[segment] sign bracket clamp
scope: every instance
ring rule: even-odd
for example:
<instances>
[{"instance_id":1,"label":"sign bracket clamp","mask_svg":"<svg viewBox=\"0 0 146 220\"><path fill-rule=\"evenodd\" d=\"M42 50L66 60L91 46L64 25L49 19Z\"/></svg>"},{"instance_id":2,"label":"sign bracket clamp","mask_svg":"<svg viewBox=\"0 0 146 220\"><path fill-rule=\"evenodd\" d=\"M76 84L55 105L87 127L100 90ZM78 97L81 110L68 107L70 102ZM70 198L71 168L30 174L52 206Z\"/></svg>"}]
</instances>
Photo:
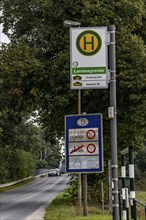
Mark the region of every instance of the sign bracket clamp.
<instances>
[{"instance_id":1,"label":"sign bracket clamp","mask_svg":"<svg viewBox=\"0 0 146 220\"><path fill-rule=\"evenodd\" d=\"M112 36L110 35L115 33L115 31L107 31L106 36L106 45L108 46L116 44L115 43L115 42L110 41L111 37Z\"/></svg>"}]
</instances>

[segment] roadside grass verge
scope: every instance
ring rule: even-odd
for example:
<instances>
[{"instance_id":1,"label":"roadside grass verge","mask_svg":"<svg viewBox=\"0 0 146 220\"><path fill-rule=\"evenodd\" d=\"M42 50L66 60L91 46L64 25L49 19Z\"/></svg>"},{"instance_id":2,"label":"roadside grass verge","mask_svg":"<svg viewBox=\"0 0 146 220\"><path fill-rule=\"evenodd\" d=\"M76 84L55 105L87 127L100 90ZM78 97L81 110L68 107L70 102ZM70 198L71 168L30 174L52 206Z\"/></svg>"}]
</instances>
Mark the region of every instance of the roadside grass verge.
<instances>
[{"instance_id":1,"label":"roadside grass verge","mask_svg":"<svg viewBox=\"0 0 146 220\"><path fill-rule=\"evenodd\" d=\"M48 207L45 214L44 220L98 220L111 220L112 218L108 210L105 210L105 216L101 215L102 212L101 209L95 207L88 207L88 216L79 216L78 213L78 208L74 206L71 202L68 197L64 196L67 194L65 193L61 193L60 195L56 197ZM136 199L146 204L146 192L143 192L140 191L136 192ZM137 219L139 220L143 220L144 218L144 207L139 207L137 204ZM130 213L130 209L129 207L129 211Z\"/></svg>"},{"instance_id":2,"label":"roadside grass verge","mask_svg":"<svg viewBox=\"0 0 146 220\"><path fill-rule=\"evenodd\" d=\"M145 210L144 206L141 205L137 203L136 208L137 212L138 220L144 220L145 218ZM136 191L136 199L146 205L146 191Z\"/></svg>"},{"instance_id":3,"label":"roadside grass verge","mask_svg":"<svg viewBox=\"0 0 146 220\"><path fill-rule=\"evenodd\" d=\"M30 183L34 181L35 179L35 177L33 177L30 179L17 184L5 187L1 188L0 189L0 193L9 191L20 187Z\"/></svg>"},{"instance_id":4,"label":"roadside grass verge","mask_svg":"<svg viewBox=\"0 0 146 220\"><path fill-rule=\"evenodd\" d=\"M136 199L144 203L145 205L146 203L146 191L136 191Z\"/></svg>"},{"instance_id":5,"label":"roadside grass verge","mask_svg":"<svg viewBox=\"0 0 146 220\"><path fill-rule=\"evenodd\" d=\"M54 199L51 204L46 210L46 214L45 215L44 220L98 220L111 220L112 218L110 214L109 214L107 210L104 216L101 215L101 210L97 208L93 207L89 207L88 212L89 210L88 216L79 216L78 213L78 208L71 204L71 201L67 198L66 198L64 193L62 193Z\"/></svg>"}]
</instances>

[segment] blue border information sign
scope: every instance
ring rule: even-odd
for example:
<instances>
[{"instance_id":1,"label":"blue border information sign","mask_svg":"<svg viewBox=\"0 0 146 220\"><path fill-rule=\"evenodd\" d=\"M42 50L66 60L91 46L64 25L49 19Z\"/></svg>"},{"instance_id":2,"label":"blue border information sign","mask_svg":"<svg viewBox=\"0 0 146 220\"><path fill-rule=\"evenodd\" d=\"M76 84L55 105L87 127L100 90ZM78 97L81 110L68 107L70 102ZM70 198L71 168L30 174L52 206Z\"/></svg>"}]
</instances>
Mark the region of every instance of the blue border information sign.
<instances>
[{"instance_id":1,"label":"blue border information sign","mask_svg":"<svg viewBox=\"0 0 146 220\"><path fill-rule=\"evenodd\" d=\"M85 115L81 114L83 115L74 115L66 116L65 119L65 130L66 134L65 134L66 156L66 172L75 173L88 173L103 172L103 154L102 121L102 115L100 114L91 114Z\"/></svg>"}]
</instances>

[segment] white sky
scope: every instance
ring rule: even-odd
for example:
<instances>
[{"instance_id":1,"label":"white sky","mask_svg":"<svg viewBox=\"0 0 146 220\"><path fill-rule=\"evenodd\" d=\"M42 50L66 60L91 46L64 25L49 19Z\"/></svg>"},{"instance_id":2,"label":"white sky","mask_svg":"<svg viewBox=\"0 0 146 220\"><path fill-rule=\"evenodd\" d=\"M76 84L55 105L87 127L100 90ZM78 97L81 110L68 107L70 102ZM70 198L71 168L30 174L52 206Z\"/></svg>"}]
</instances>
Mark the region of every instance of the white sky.
<instances>
[{"instance_id":1,"label":"white sky","mask_svg":"<svg viewBox=\"0 0 146 220\"><path fill-rule=\"evenodd\" d=\"M3 29L1 24L0 26L0 43L9 43L9 39L8 38L3 32Z\"/></svg>"},{"instance_id":2,"label":"white sky","mask_svg":"<svg viewBox=\"0 0 146 220\"><path fill-rule=\"evenodd\" d=\"M0 43L9 43L9 39L8 38L3 32L3 27L1 23L0 25ZM0 17L2 14L2 9L0 12Z\"/></svg>"}]
</instances>

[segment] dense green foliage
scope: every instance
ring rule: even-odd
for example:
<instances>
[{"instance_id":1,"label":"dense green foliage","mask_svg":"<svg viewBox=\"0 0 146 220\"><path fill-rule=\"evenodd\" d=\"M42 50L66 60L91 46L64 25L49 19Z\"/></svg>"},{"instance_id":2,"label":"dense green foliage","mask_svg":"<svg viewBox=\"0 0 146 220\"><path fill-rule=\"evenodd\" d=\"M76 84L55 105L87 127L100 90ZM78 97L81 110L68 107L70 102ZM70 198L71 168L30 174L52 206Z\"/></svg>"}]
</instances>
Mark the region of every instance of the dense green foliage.
<instances>
[{"instance_id":1,"label":"dense green foliage","mask_svg":"<svg viewBox=\"0 0 146 220\"><path fill-rule=\"evenodd\" d=\"M3 0L3 12L4 32L8 33L12 43L4 49L2 58L4 63L2 70L4 76L7 76L4 81L4 85L9 85L4 89L9 94L11 93L10 99L15 100L13 108L21 106L19 110L35 107L40 110L41 121L46 130L49 138L52 131L52 136L57 133L57 135L62 135L64 130L64 115L73 113L77 114L77 92L69 90L69 34L67 29L63 27L63 21L66 19L81 21L82 26L107 26L111 24L115 24L117 29L116 37L117 47L117 88L118 122L118 140L119 148L131 144L135 146L140 146L143 142L145 127L146 115L144 110L146 106L146 97L145 89L146 81L145 62L146 58L145 51L145 0L133 1L124 0L116 1L93 1L83 0L72 1L62 0L56 1L52 0L48 1L19 1L15 0L11 2ZM108 130L108 124L106 120L109 95L107 90L87 90L82 92L82 111L89 113L101 112L104 116L104 120L105 140L107 140L109 135ZM10 91L10 84L13 77L14 83Z\"/></svg>"},{"instance_id":2,"label":"dense green foliage","mask_svg":"<svg viewBox=\"0 0 146 220\"><path fill-rule=\"evenodd\" d=\"M77 91L70 90L69 75L69 31L63 25L64 20L71 20L80 21L83 26L108 26L115 23L116 28L117 84L117 104L118 126L118 150L122 149L129 145L133 145L136 150L143 146L146 135L146 68L146 24L146 0L122 0L118 1L112 0L100 0L96 1L92 0L69 0L45 0L47 1L35 0L14 0L10 2L9 0L2 0L3 14L2 20L4 24L4 32L11 38L11 44L3 46L1 55L2 61L1 69L2 73L0 81L2 91L1 100L1 111L14 112L19 115L23 114L27 115L34 110L38 109L40 117L40 124L44 130L45 140L53 145L56 138L64 136L64 115L77 114ZM110 144L109 121L107 114L107 109L109 105L109 90L86 90L82 92L82 112L93 113L101 112L103 116L104 142L104 156L106 162L110 157ZM107 166L105 161L105 172Z\"/></svg>"},{"instance_id":3,"label":"dense green foliage","mask_svg":"<svg viewBox=\"0 0 146 220\"><path fill-rule=\"evenodd\" d=\"M146 190L146 148L143 148L142 150L138 152L135 158L135 169L136 183L136 187L141 190Z\"/></svg>"},{"instance_id":4,"label":"dense green foliage","mask_svg":"<svg viewBox=\"0 0 146 220\"><path fill-rule=\"evenodd\" d=\"M1 112L0 117L0 175L0 183L3 183L20 179L30 176L35 174L35 169L44 167L48 168L49 167L55 167L59 165L60 157L59 153L60 147L54 144L55 151L52 160L50 159L52 154L51 144L47 143L42 137L40 139L40 129L27 120L22 118L20 114L11 111L7 112ZM54 160L55 154L56 158ZM43 166L40 165L43 164Z\"/></svg>"},{"instance_id":5,"label":"dense green foliage","mask_svg":"<svg viewBox=\"0 0 146 220\"><path fill-rule=\"evenodd\" d=\"M12 112L1 112L0 119L0 125L1 129L0 136L0 168L1 166L0 173L0 182L2 183L16 180L17 179L24 178L26 177L34 174L35 166L37 161L37 157L35 151L35 147L39 146L38 145L38 141L37 134L35 129L31 124L22 122L20 119L19 115L15 114L12 114Z\"/></svg>"}]
</instances>

